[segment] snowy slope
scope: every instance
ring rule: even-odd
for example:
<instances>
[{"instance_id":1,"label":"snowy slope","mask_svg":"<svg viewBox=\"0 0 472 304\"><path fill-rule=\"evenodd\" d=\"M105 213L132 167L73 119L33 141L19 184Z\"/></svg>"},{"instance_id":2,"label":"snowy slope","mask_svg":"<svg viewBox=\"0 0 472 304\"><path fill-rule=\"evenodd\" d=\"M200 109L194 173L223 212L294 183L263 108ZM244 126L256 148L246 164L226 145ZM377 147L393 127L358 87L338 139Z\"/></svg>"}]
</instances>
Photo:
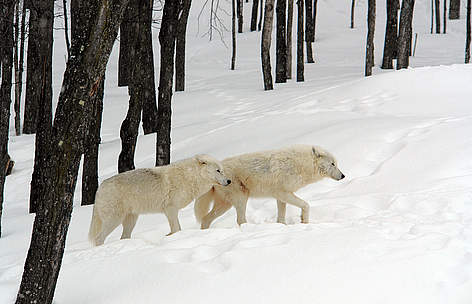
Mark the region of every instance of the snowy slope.
<instances>
[{"instance_id":1,"label":"snowy slope","mask_svg":"<svg viewBox=\"0 0 472 304\"><path fill-rule=\"evenodd\" d=\"M55 303L291 303L470 303L472 299L472 227L472 142L469 138L472 131L472 66L462 66L464 43L464 19L448 23L449 35L429 36L429 1L416 1L415 32L419 33L417 54L412 60L413 69L388 72L375 68L373 77L362 77L365 46L365 1L359 1L356 13L356 29L348 30L350 1L320 0L315 49L317 63L306 67L306 82L276 85L274 91L262 92L259 50L260 33L240 33L236 71L228 71L230 52L217 38L211 42L200 36L206 27L203 15L197 36L197 17L203 1L194 1L189 24L188 85L186 92L174 94L172 159L176 160L200 153L209 153L219 158L296 143L316 144L324 147L334 154L347 178L340 182L328 180L309 186L296 193L311 204L310 224L300 224L298 209L288 206L288 225L276 224L276 202L271 199L250 199L247 213L248 224L237 227L234 209L215 221L210 230L200 231L193 215L193 204L180 212L182 231L166 238L169 229L166 218L161 214L141 216L130 240L119 241L120 230L115 231L103 246L92 248L86 239L92 208L80 206L80 181L78 186L63 264L56 290ZM10 151L16 162L14 174L7 179L3 221L4 235L0 240L0 303L12 303L15 298L27 252L33 219L27 212L34 148L34 136L11 136ZM117 51L116 47L110 60L107 76L100 162L100 180L116 173L117 156L120 150L119 127L127 109L127 89L117 88ZM155 135L140 135L135 165L145 168L154 164ZM64 53L61 33L57 31L55 55L55 90L59 89L64 68ZM381 62L385 13L384 2L377 5L376 64ZM250 4L245 4L245 17L249 19Z\"/></svg>"}]
</instances>

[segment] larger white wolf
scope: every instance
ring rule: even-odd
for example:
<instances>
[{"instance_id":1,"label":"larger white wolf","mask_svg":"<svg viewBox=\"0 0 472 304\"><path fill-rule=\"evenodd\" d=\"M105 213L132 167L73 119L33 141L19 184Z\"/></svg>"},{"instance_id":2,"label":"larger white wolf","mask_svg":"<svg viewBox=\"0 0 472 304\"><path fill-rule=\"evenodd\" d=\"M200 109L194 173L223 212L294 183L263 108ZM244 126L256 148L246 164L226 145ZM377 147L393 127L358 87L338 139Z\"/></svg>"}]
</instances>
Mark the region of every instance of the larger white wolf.
<instances>
[{"instance_id":1,"label":"larger white wolf","mask_svg":"<svg viewBox=\"0 0 472 304\"><path fill-rule=\"evenodd\" d=\"M232 180L232 184L227 187L215 186L196 200L194 208L196 217L201 224L202 229L208 228L213 220L220 216L233 206L237 212L237 220L238 224L246 223L246 205L249 197L272 197L277 199L278 214L277 221L285 224L286 203L302 208L301 219L302 223L309 223L309 204L295 195L294 192L307 185L318 181L326 177L336 180L341 180L346 176L338 169L336 159L322 148L308 145L297 145L277 150L265 151L246 154L225 159L222 163L228 176ZM210 205L214 201L212 210L208 212Z\"/></svg>"},{"instance_id":2,"label":"larger white wolf","mask_svg":"<svg viewBox=\"0 0 472 304\"><path fill-rule=\"evenodd\" d=\"M103 245L105 238L121 223L123 227L121 238L129 238L137 220L139 214L150 213L163 213L167 216L172 234L181 229L178 219L178 211L186 206L193 200L209 190L213 186L218 184L224 186L229 185L232 181L225 176L221 162L207 155L198 155L194 157L176 162L166 166L144 169L131 170L114 176L104 181L99 187L96 194L89 234L89 240L95 245Z\"/></svg>"}]
</instances>

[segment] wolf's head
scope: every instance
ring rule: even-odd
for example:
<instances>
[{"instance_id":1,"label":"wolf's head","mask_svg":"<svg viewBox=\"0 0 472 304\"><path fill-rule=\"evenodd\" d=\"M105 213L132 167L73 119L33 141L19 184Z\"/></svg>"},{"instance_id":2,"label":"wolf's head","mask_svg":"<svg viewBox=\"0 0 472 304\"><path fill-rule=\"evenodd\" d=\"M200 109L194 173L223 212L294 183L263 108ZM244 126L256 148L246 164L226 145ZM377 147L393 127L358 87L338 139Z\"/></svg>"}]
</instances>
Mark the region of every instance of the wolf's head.
<instances>
[{"instance_id":1,"label":"wolf's head","mask_svg":"<svg viewBox=\"0 0 472 304\"><path fill-rule=\"evenodd\" d=\"M203 178L209 181L213 184L219 184L223 186L228 186L231 182L231 180L227 178L223 171L223 167L220 161L208 155L204 154L200 154L195 157L200 167L200 173Z\"/></svg>"},{"instance_id":2,"label":"wolf's head","mask_svg":"<svg viewBox=\"0 0 472 304\"><path fill-rule=\"evenodd\" d=\"M344 178L346 176L337 168L337 163L334 157L327 152L322 149L318 147L312 147L312 151L315 162L315 169L320 176L324 177L328 177L338 181Z\"/></svg>"}]
</instances>

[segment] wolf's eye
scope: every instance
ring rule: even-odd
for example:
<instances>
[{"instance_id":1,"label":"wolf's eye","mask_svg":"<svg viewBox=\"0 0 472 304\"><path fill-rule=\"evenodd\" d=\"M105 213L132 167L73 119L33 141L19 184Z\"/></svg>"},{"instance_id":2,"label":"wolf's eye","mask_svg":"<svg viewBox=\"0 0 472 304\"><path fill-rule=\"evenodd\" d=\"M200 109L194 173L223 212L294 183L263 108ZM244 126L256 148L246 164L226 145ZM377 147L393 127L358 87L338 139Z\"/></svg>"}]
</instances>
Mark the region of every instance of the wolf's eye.
<instances>
[{"instance_id":1,"label":"wolf's eye","mask_svg":"<svg viewBox=\"0 0 472 304\"><path fill-rule=\"evenodd\" d=\"M334 167L335 166L334 162L330 164L333 166Z\"/></svg>"},{"instance_id":2,"label":"wolf's eye","mask_svg":"<svg viewBox=\"0 0 472 304\"><path fill-rule=\"evenodd\" d=\"M220 173L222 172L218 169L217 168L216 172Z\"/></svg>"}]
</instances>

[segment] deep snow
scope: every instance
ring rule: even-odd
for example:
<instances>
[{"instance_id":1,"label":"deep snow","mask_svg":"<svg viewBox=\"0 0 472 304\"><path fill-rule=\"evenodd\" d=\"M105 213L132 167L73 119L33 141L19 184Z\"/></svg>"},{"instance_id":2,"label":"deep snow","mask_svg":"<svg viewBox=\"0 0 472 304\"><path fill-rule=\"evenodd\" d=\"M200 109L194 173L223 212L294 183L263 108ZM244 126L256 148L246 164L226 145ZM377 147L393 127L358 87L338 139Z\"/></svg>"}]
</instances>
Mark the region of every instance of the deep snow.
<instances>
[{"instance_id":1,"label":"deep snow","mask_svg":"<svg viewBox=\"0 0 472 304\"><path fill-rule=\"evenodd\" d=\"M56 289L55 303L280 303L470 303L472 298L472 164L470 160L472 124L472 67L463 65L465 20L449 21L447 35L429 35L429 0L415 3L415 32L420 33L416 55L411 61L413 70L385 71L375 68L373 77L363 78L365 43L365 1L358 0L355 30L348 29L350 1L319 0L315 65L306 65L306 82L275 85L275 91L262 92L259 50L260 33L249 33L245 23L245 33L238 35L237 71L229 71L230 51L217 38L211 42L197 34L197 16L203 1L194 1L189 24L187 91L173 95L172 159L176 160L200 153L208 153L220 158L247 152L299 143L321 145L334 154L347 178L340 182L326 180L300 190L297 194L311 204L311 224L300 224L298 209L288 206L288 225L276 224L276 205L273 199L250 199L247 212L248 224L237 227L234 209L216 221L209 230L200 231L193 215L193 204L180 212L183 231L171 236L166 218L161 214L141 216L131 240L120 241L118 228L103 246L92 248L86 240L92 207L80 207L80 176L63 264ZM26 212L34 153L34 136L15 137L12 132L9 151L16 162L14 173L7 178L3 220L4 235L0 240L0 303L13 303L18 289L34 217ZM127 110L127 89L117 87L117 51L115 47L107 74L100 160L100 180L116 173L117 159L120 149L119 128ZM140 135L135 159L138 168L154 165L155 135ZM65 65L62 33L57 30L54 67L56 99ZM376 64L381 62L385 14L385 3L377 3ZM204 15L200 21L200 35L206 27ZM250 3L245 4L245 17L249 21ZM158 70L158 44L156 39L155 62ZM228 25L230 17L222 15Z\"/></svg>"}]
</instances>

